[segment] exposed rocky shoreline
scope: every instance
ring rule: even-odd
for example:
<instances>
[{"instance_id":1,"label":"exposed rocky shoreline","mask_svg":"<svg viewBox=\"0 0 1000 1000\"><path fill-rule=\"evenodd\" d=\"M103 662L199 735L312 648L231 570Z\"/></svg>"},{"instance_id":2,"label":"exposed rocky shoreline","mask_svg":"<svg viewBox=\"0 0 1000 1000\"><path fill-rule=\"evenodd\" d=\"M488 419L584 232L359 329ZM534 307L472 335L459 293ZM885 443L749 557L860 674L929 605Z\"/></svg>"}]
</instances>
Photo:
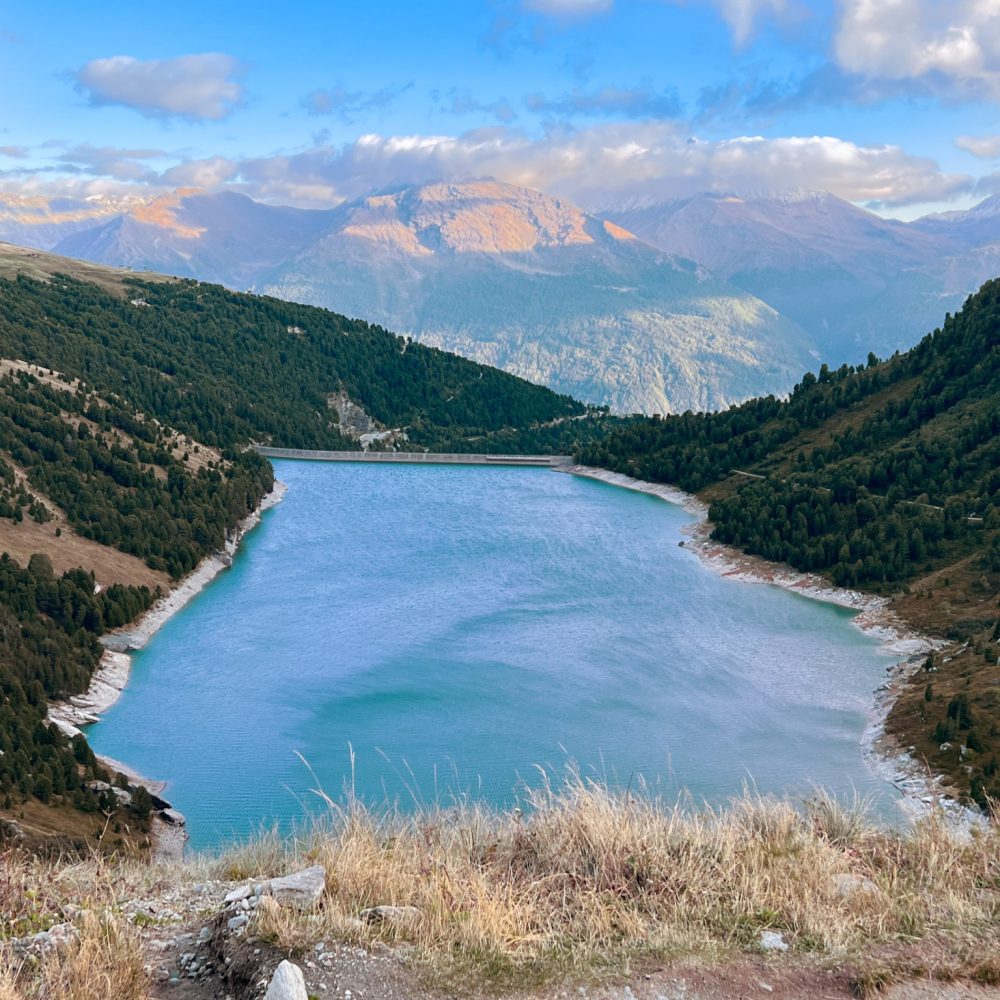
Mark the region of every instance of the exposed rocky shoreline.
<instances>
[{"instance_id":1,"label":"exposed rocky shoreline","mask_svg":"<svg viewBox=\"0 0 1000 1000\"><path fill-rule=\"evenodd\" d=\"M963 830L985 822L983 815L957 801L926 766L893 741L886 733L886 720L894 702L910 677L919 669L928 653L947 644L913 628L893 611L888 598L856 590L835 587L821 577L746 554L711 540L707 505L697 497L675 487L649 482L595 467L575 465L556 470L659 497L693 514L697 520L683 529L685 548L694 552L701 561L721 575L745 583L775 585L813 599L834 604L857 611L852 624L879 641L886 653L896 658L886 669L887 679L876 690L861 745L864 760L877 775L894 785L902 796L901 805L905 814L913 820L939 811Z\"/></svg>"},{"instance_id":2,"label":"exposed rocky shoreline","mask_svg":"<svg viewBox=\"0 0 1000 1000\"><path fill-rule=\"evenodd\" d=\"M71 737L80 733L82 727L98 722L101 715L117 702L128 682L131 671L131 651L142 649L162 626L224 570L230 567L237 550L245 536L259 524L263 513L281 501L287 491L287 485L276 480L271 492L264 496L257 508L230 533L223 549L207 557L186 577L127 628L109 633L100 639L106 650L86 692L51 704L48 713L49 722ZM177 860L181 857L186 839L184 816L161 797L168 782L154 780L139 774L123 763L104 757L98 757L102 764L111 771L124 773L132 784L144 786L154 797L153 838L155 860Z\"/></svg>"}]
</instances>

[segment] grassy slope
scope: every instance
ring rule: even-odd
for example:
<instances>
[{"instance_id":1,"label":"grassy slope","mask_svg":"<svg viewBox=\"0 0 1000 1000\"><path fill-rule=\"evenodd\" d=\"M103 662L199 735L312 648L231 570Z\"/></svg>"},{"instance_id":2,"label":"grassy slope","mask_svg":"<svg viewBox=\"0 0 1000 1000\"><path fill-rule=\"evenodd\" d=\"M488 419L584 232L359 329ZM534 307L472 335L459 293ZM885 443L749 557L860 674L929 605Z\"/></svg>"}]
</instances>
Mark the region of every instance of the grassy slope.
<instances>
[{"instance_id":1,"label":"grassy slope","mask_svg":"<svg viewBox=\"0 0 1000 1000\"><path fill-rule=\"evenodd\" d=\"M115 859L68 865L0 854L0 940L61 923L68 902L90 911L71 918L82 933L79 943L9 977L7 995L0 964L0 997L28 1000L42 984L61 997L52 980L69 966L84 983L164 963L163 949L142 955L143 939L194 933L220 909L224 892L318 863L327 870L326 888L319 906L306 912L262 904L253 913L244 949L276 949L303 964L319 942L343 941L391 952L413 970L405 996L427 996L428 985L460 996L531 995L545 983L564 983L544 996L565 995L567 982L624 977L640 981L639 996L674 995L666 975L653 992L637 973L663 971L663 964L694 961L721 968L761 952L761 932L779 933L790 951L757 963L759 979L780 983L787 968L817 969L813 990L780 992L779 996L844 996L846 979L857 997L875 996L885 984L910 978L928 979L928 988L958 978L1000 982L996 828L964 842L933 820L905 833L877 830L858 812L817 796L802 812L785 803L745 799L716 814L696 813L570 780L563 788L537 796L529 813L496 814L468 806L426 811L416 816L375 815L358 806L331 814L330 821L292 841L268 836L216 858L193 858L184 866L158 870ZM366 906L415 907L411 920L382 923L358 919ZM211 907L184 928L173 921L188 899ZM141 973L120 1000L139 1000L150 986ZM203 996L243 992L210 978ZM322 996L343 996L343 983ZM98 988L71 996L105 996ZM744 995L762 995L752 983Z\"/></svg>"}]
</instances>

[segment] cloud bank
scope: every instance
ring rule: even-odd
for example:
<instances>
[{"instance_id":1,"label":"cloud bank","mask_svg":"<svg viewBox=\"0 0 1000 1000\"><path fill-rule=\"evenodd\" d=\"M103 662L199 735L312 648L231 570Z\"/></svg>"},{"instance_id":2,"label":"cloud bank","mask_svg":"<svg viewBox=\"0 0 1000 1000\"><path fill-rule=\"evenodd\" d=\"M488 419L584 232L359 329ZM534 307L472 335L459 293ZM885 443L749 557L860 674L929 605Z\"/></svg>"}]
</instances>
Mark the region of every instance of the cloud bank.
<instances>
[{"instance_id":1,"label":"cloud bank","mask_svg":"<svg viewBox=\"0 0 1000 1000\"><path fill-rule=\"evenodd\" d=\"M770 138L746 136L717 141L701 141L686 137L675 125L660 122L605 125L579 131L556 131L533 139L514 129L496 127L454 136L380 136L371 133L340 147L324 145L296 153L234 161L215 160L216 170L225 163L225 179L257 197L296 204L331 205L381 187L486 176L555 193L592 208L634 199L663 200L704 192L775 192L796 188L828 190L848 200L895 206L946 199L970 190L974 181L969 176L943 173L932 160L911 155L896 146L862 146L834 137L817 136Z\"/></svg>"},{"instance_id":2,"label":"cloud bank","mask_svg":"<svg viewBox=\"0 0 1000 1000\"><path fill-rule=\"evenodd\" d=\"M558 194L591 209L638 200L662 201L708 191L723 193L777 193L793 189L827 190L848 200L887 207L942 201L975 190L973 177L941 171L933 160L912 155L895 145L861 145L831 136L738 137L708 141L689 137L678 123L663 121L604 124L585 129L555 128L538 138L500 125L456 135L364 135L342 146L323 143L299 151L239 159L216 156L180 161L156 170L152 162L171 157L159 150L80 146L61 152L52 166L42 171L0 170L0 190L28 192L72 186L74 193L145 190L148 194L180 186L236 190L270 202L325 208L380 188L419 183L489 177Z\"/></svg>"}]
</instances>

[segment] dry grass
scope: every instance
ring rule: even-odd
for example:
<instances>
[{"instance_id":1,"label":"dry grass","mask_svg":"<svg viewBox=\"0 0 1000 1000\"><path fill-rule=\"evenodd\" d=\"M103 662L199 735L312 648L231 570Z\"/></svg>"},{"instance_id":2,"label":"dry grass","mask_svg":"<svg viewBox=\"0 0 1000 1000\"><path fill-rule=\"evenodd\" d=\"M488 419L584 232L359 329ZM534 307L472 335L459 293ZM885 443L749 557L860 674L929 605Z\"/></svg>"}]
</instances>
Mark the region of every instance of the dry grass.
<instances>
[{"instance_id":1,"label":"dry grass","mask_svg":"<svg viewBox=\"0 0 1000 1000\"><path fill-rule=\"evenodd\" d=\"M16 967L12 965L0 966L0 1000L22 1000L23 995L19 990L17 983L17 974Z\"/></svg>"},{"instance_id":2,"label":"dry grass","mask_svg":"<svg viewBox=\"0 0 1000 1000\"><path fill-rule=\"evenodd\" d=\"M64 920L67 901L107 918L76 921L82 935L76 949L21 975L14 993L12 973L0 971L0 1000L30 1000L38 995L80 997L105 974L123 991L92 994L128 1000L144 988L138 938L121 915L130 902L213 878L256 880L320 862L328 872L325 895L315 912L305 913L262 904L252 931L293 952L325 939L406 944L411 959L438 983L463 988L484 983L504 985L623 972L642 960L689 959L712 963L757 950L762 929L781 931L793 957L857 971L858 992L870 994L894 978L923 975L971 978L989 984L1000 978L1000 831L995 827L963 838L938 817L903 833L878 829L864 817L864 803L842 804L820 793L804 806L747 796L725 809L700 812L577 780L537 793L524 812L496 813L472 804L428 810L416 816L331 806L329 819L293 839L266 832L219 858L200 856L173 870L126 859L44 860L13 854L0 857L0 936L26 935ZM420 919L404 925L363 922L360 911L378 905L414 906ZM845 893L841 875L857 876L854 890Z\"/></svg>"},{"instance_id":3,"label":"dry grass","mask_svg":"<svg viewBox=\"0 0 1000 1000\"><path fill-rule=\"evenodd\" d=\"M378 815L359 807L336 811L327 828L315 830L284 865L321 862L328 869L327 892L318 914L299 915L269 906L258 919L258 931L285 948L300 949L326 937L409 942L415 958L440 976L516 981L624 968L640 957L699 956L710 960L757 949L762 929L780 930L796 954L810 953L833 965L855 962L882 949L931 939L952 941L974 956L1000 931L1000 842L995 829L963 840L937 818L905 834L879 831L866 819L861 802L843 806L821 793L800 810L785 802L746 798L721 811L698 813L574 780L561 790L538 794L526 813L494 814L472 805L417 816ZM358 921L362 909L382 904L417 907L423 915L416 925L400 927ZM281 862L272 841L257 859L264 869ZM858 875L864 887L845 892L836 875ZM246 853L226 871L248 870Z\"/></svg>"},{"instance_id":4,"label":"dry grass","mask_svg":"<svg viewBox=\"0 0 1000 1000\"><path fill-rule=\"evenodd\" d=\"M141 943L137 933L120 919L112 916L103 919L91 914L82 923L79 939L64 952L56 952L41 966L41 974L34 987L40 997L57 997L61 1000L142 1000L148 995L149 981L143 967L144 961Z\"/></svg>"},{"instance_id":5,"label":"dry grass","mask_svg":"<svg viewBox=\"0 0 1000 1000\"><path fill-rule=\"evenodd\" d=\"M126 901L146 894L167 875L175 882L189 877L186 868L169 871L132 858L109 858L94 854L85 858L68 857L46 858L14 850L0 853L0 1000L141 1000L149 995L150 982L144 971L144 957L138 931L121 912ZM65 922L72 922L78 934L64 947L31 954L21 959L1 948L5 938L26 937Z\"/></svg>"},{"instance_id":6,"label":"dry grass","mask_svg":"<svg viewBox=\"0 0 1000 1000\"><path fill-rule=\"evenodd\" d=\"M141 943L137 933L120 919L109 915L102 919L90 914L81 924L78 938L62 950L50 952L37 961L26 961L19 966L10 964L0 969L0 1000L140 1000L148 998L150 983L144 969L144 960Z\"/></svg>"}]
</instances>

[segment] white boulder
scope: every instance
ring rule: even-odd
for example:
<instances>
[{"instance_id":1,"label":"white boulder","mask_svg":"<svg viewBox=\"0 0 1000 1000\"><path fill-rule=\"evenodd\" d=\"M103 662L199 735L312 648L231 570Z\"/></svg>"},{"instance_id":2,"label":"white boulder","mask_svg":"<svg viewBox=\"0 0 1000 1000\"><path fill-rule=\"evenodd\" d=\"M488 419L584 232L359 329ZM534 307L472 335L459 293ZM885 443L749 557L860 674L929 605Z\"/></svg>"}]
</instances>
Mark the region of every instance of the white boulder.
<instances>
[{"instance_id":1,"label":"white boulder","mask_svg":"<svg viewBox=\"0 0 1000 1000\"><path fill-rule=\"evenodd\" d=\"M325 888L326 878L326 871L323 866L317 865L283 877L271 879L267 884L267 891L280 905L302 910L312 909L319 901Z\"/></svg>"},{"instance_id":2,"label":"white boulder","mask_svg":"<svg viewBox=\"0 0 1000 1000\"><path fill-rule=\"evenodd\" d=\"M303 974L300 968L287 960L283 960L276 969L265 996L265 1000L309 1000Z\"/></svg>"}]
</instances>

